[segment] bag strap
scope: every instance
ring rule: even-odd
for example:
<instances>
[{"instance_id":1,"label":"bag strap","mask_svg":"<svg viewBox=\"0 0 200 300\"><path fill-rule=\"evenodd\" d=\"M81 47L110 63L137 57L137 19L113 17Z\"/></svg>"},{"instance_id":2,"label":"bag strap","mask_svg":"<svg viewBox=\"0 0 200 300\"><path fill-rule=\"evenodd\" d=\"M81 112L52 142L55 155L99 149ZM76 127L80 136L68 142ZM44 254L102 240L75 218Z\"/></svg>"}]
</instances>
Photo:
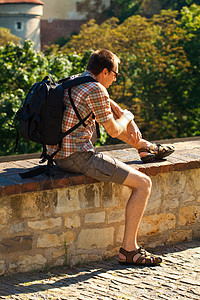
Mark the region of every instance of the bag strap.
<instances>
[{"instance_id":1,"label":"bag strap","mask_svg":"<svg viewBox=\"0 0 200 300\"><path fill-rule=\"evenodd\" d=\"M73 130L66 134L65 136L70 133L81 125L85 126L84 127L88 126L85 123L85 122L91 114L91 113L86 117L83 120L79 113L75 105L71 95L71 88L78 85L89 82L97 82L93 77L89 76L78 76L80 77L76 77L67 81L64 81L62 84L63 88L66 89L68 88L68 93L70 101L71 104L77 117L79 120L78 126L76 128L72 127Z\"/></svg>"},{"instance_id":2,"label":"bag strap","mask_svg":"<svg viewBox=\"0 0 200 300\"><path fill-rule=\"evenodd\" d=\"M79 86L78 85L90 82L97 82L97 80L90 76L79 76L71 79L65 78L66 79L62 79L58 82L61 82L62 87L65 89L71 88L75 86Z\"/></svg>"},{"instance_id":3,"label":"bag strap","mask_svg":"<svg viewBox=\"0 0 200 300\"><path fill-rule=\"evenodd\" d=\"M70 101L70 102L73 108L76 115L80 122L79 121L80 125L79 126L82 124L85 128L87 126L84 121L81 117L77 109L71 96L71 88L68 89L68 93ZM89 116L91 113L87 116L89 117Z\"/></svg>"}]
</instances>

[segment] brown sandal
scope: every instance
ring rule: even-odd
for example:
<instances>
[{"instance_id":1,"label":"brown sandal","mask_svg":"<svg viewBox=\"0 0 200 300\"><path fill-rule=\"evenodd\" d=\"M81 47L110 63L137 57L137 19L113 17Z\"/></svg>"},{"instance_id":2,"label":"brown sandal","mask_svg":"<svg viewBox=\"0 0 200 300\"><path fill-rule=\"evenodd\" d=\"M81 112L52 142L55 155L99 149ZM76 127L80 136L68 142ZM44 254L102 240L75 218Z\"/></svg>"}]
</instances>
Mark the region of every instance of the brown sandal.
<instances>
[{"instance_id":1,"label":"brown sandal","mask_svg":"<svg viewBox=\"0 0 200 300\"><path fill-rule=\"evenodd\" d=\"M175 150L174 146L168 145L164 146L164 145L152 143L150 146L145 148L141 148L138 150L139 154L146 151L147 155L140 157L143 162L146 163L161 159L162 159L167 156L168 156L174 152Z\"/></svg>"},{"instance_id":2,"label":"brown sandal","mask_svg":"<svg viewBox=\"0 0 200 300\"><path fill-rule=\"evenodd\" d=\"M125 260L119 258L118 260L120 264L125 264L141 266L154 266L158 265L162 262L162 258L147 252L146 250L140 247L139 249L132 251L127 251L121 247L119 251L122 254L127 258ZM137 257L136 261L132 261L135 256Z\"/></svg>"}]
</instances>

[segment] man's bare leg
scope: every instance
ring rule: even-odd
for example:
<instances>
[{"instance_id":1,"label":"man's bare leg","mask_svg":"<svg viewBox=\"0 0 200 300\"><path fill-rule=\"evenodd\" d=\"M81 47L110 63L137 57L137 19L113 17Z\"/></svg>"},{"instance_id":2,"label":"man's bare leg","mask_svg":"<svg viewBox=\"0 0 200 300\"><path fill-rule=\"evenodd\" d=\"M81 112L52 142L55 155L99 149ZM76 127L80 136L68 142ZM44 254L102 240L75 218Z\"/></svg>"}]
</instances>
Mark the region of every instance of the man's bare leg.
<instances>
[{"instance_id":1,"label":"man's bare leg","mask_svg":"<svg viewBox=\"0 0 200 300\"><path fill-rule=\"evenodd\" d=\"M132 189L131 195L127 203L125 217L125 229L123 241L119 253L119 262L124 263L130 262L130 258L132 263L149 266L155 265L159 265L162 261L161 257L156 256L149 253L139 247L137 243L137 239L138 229L150 194L151 188L151 181L149 177L142 173L134 169L130 171L130 172L123 184L123 185L128 186Z\"/></svg>"},{"instance_id":2,"label":"man's bare leg","mask_svg":"<svg viewBox=\"0 0 200 300\"><path fill-rule=\"evenodd\" d=\"M147 203L151 190L151 179L144 174L134 169L129 173L129 174L123 184L124 185L130 187L132 191L131 195L127 203L125 215L125 230L123 239L122 246L125 250L130 251L138 249L137 238L138 229ZM119 258L125 257L120 253Z\"/></svg>"}]
</instances>

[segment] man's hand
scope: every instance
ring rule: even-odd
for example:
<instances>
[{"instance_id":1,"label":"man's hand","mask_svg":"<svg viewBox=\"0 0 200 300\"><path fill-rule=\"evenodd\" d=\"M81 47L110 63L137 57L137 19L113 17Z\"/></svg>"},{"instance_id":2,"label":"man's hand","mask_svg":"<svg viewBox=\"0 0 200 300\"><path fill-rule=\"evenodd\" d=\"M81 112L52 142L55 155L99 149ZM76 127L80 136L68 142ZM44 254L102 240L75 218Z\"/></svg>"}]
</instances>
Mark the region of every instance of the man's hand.
<instances>
[{"instance_id":1,"label":"man's hand","mask_svg":"<svg viewBox=\"0 0 200 300\"><path fill-rule=\"evenodd\" d=\"M133 144L137 144L140 139L142 139L142 135L138 127L134 121L134 120L128 124L127 129L127 133L128 131L130 141L133 140L131 141L135 143Z\"/></svg>"},{"instance_id":2,"label":"man's hand","mask_svg":"<svg viewBox=\"0 0 200 300\"><path fill-rule=\"evenodd\" d=\"M112 112L115 119L116 119L120 118L123 114L123 111L117 103L110 99L110 103Z\"/></svg>"}]
</instances>

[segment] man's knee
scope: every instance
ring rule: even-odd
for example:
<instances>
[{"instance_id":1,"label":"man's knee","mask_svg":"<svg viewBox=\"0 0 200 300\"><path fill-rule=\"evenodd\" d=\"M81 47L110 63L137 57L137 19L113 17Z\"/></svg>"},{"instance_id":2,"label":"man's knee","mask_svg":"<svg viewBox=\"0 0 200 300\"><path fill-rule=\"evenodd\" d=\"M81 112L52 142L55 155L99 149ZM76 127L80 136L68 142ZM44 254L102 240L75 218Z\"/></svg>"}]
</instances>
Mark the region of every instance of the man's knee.
<instances>
[{"instance_id":1,"label":"man's knee","mask_svg":"<svg viewBox=\"0 0 200 300\"><path fill-rule=\"evenodd\" d=\"M150 193L152 185L152 182L150 177L144 174L142 175L144 175L141 181L141 184L143 188L144 188Z\"/></svg>"},{"instance_id":2,"label":"man's knee","mask_svg":"<svg viewBox=\"0 0 200 300\"><path fill-rule=\"evenodd\" d=\"M150 177L143 173L135 170L131 171L133 172L130 172L127 178L124 182L123 184L128 186L132 188L133 189L142 189L150 193L152 185L152 181L151 181Z\"/></svg>"}]
</instances>

